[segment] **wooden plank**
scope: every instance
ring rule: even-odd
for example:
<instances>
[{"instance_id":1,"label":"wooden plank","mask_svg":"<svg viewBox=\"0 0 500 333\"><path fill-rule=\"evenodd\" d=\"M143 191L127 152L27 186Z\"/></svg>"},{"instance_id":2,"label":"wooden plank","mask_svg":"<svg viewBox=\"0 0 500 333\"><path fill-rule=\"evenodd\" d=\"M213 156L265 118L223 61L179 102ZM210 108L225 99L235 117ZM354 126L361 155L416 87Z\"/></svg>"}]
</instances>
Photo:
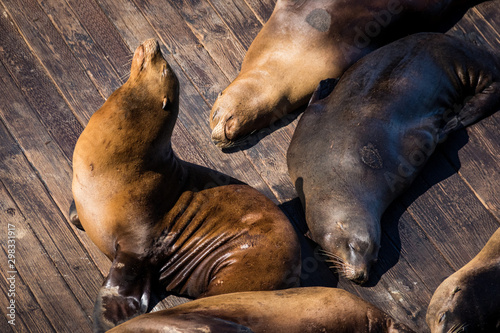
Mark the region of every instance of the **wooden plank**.
<instances>
[{"instance_id":1,"label":"wooden plank","mask_svg":"<svg viewBox=\"0 0 500 333\"><path fill-rule=\"evenodd\" d=\"M14 23L8 15L0 15L0 30L3 32L0 36L0 60L3 64L16 83L24 92L28 101L37 111L44 124L51 135L64 152L69 161L72 155L74 146L79 135L82 129L81 125L69 109L64 98L62 97L43 67L38 61L14 27ZM36 12L28 4L23 12ZM31 17L34 21L38 16L38 21L43 21L42 13L36 16ZM53 59L54 66L64 66L55 59ZM69 77L67 82L74 82ZM16 8L15 12L22 14ZM47 32L51 29L47 27ZM66 87L71 86L66 83Z\"/></svg>"},{"instance_id":2,"label":"wooden plank","mask_svg":"<svg viewBox=\"0 0 500 333\"><path fill-rule=\"evenodd\" d=\"M19 210L19 215L23 216L25 221L17 220L17 214L9 214L4 210L0 210L0 220L5 221L12 221L17 231L16 252L16 269L32 291L45 313L51 324L57 332L66 331L70 332L83 331L90 331L91 324L89 319L93 309L93 301L89 295L96 295L99 285L95 281L95 277L99 275L98 271L81 255L82 251L75 244L74 235L67 231L67 225L48 197L43 187L30 167L24 156L2 125L0 129L0 159L2 163L0 170L0 177L6 189L15 202ZM2 196L8 195L4 190ZM30 191L26 192L27 187Z\"/></svg>"},{"instance_id":3,"label":"wooden plank","mask_svg":"<svg viewBox=\"0 0 500 333\"><path fill-rule=\"evenodd\" d=\"M273 10L276 3L276 0L245 0L249 6L254 12L259 19L263 24L268 20L271 15Z\"/></svg>"},{"instance_id":4,"label":"wooden plank","mask_svg":"<svg viewBox=\"0 0 500 333\"><path fill-rule=\"evenodd\" d=\"M107 56L104 57L113 65L120 77L126 77L129 72L132 55L124 43L119 33L106 16L96 1L67 0L66 2L71 6L79 20L92 37L95 42ZM117 86L110 87L111 92L118 88L118 84ZM85 53L84 57L88 57L92 59L91 55ZM81 57L77 55L79 59Z\"/></svg>"},{"instance_id":5,"label":"wooden plank","mask_svg":"<svg viewBox=\"0 0 500 333\"><path fill-rule=\"evenodd\" d=\"M118 66L118 70L115 69L100 47L89 33L87 27L84 27L75 15L66 1L47 0L49 1L38 1L39 5L41 6L63 38L68 47L80 63L82 68L80 71L87 74L104 98L108 97L114 90L120 86L122 82L116 77L127 73L123 66ZM121 52L115 48L112 50L117 54L116 59L120 54L124 58L128 57L129 52ZM78 9L85 4L98 6L92 1L80 1L81 5ZM85 17L92 18L97 16L96 12L91 12ZM84 21L88 26L89 21L93 23L93 19L88 19ZM60 52L65 49L55 49L56 52ZM116 71L121 74L116 75ZM110 30L109 34L113 33Z\"/></svg>"},{"instance_id":6,"label":"wooden plank","mask_svg":"<svg viewBox=\"0 0 500 333\"><path fill-rule=\"evenodd\" d=\"M19 41L16 36L15 40L8 40L9 36L11 39L18 34L12 31L13 28L8 17L2 17L3 24L2 45L8 52L9 57L18 65L24 63L20 56L28 53L23 47L14 54L10 51L11 47L10 43L16 43L12 46L18 45L24 39L36 55L39 62L43 65L43 69L50 73L50 79L56 82L61 93L82 124L86 122L94 110L94 105L102 104L102 99L93 83L89 79L84 71L83 74L78 60L73 56L65 42L46 14L35 0L1 0L4 6L15 25L23 36ZM45 97L37 95L36 83L42 84L50 84L44 76L39 73L41 65L37 65L32 73L23 67L19 68L19 74L23 75L20 85L29 89L35 102L42 103ZM80 133L73 127L78 127L71 115L66 115L59 120L60 124L64 122L67 130L73 129L75 133ZM64 107L69 114L68 106L51 106L51 109ZM26 61L34 63L30 55ZM48 118L50 114L43 114L44 118ZM58 95L58 91L51 94Z\"/></svg>"},{"instance_id":7,"label":"wooden plank","mask_svg":"<svg viewBox=\"0 0 500 333\"><path fill-rule=\"evenodd\" d=\"M16 327L11 325L8 323L8 319L6 317L2 317L1 319L0 317L0 329L1 331L6 333L11 332L19 332L23 331L26 332L28 331L24 325L20 324L20 325L16 331ZM7 297L6 295L5 298Z\"/></svg>"},{"instance_id":8,"label":"wooden plank","mask_svg":"<svg viewBox=\"0 0 500 333\"><path fill-rule=\"evenodd\" d=\"M406 261L416 273L428 290L432 291L436 289L442 281L454 272L452 267L441 254L435 244L429 238L424 231L407 210L407 207L401 203L416 194L415 191L408 191L401 199L396 201L395 204L390 206L382 221L382 227L384 232L394 245L400 252L400 257Z\"/></svg>"},{"instance_id":9,"label":"wooden plank","mask_svg":"<svg viewBox=\"0 0 500 333\"><path fill-rule=\"evenodd\" d=\"M172 1L171 3L179 13L198 41L214 60L225 75L229 80L233 80L237 75L246 50L227 26L214 9L206 0L184 0L180 1ZM224 83L224 80L219 83Z\"/></svg>"},{"instance_id":10,"label":"wooden plank","mask_svg":"<svg viewBox=\"0 0 500 333\"><path fill-rule=\"evenodd\" d=\"M462 139L460 134L452 135L441 149L461 176L476 194L486 208L500 221L500 187L497 180L500 176L500 143L497 137L498 129L500 125L500 112L483 120L467 129L468 137ZM463 19L448 33L468 40L500 57L500 21L498 14L500 7L500 1L487 1L469 10ZM446 151L458 151L458 155L450 155ZM463 145L466 140L467 144Z\"/></svg>"},{"instance_id":11,"label":"wooden plank","mask_svg":"<svg viewBox=\"0 0 500 333\"><path fill-rule=\"evenodd\" d=\"M27 224L25 219L20 213L19 209L8 193L2 182L0 180L0 216L3 223L3 228L0 239L1 248L0 255L4 269L0 272L3 282L0 287L5 296L0 298L2 318L13 320L14 326L6 322L8 329L4 329L0 326L2 332L14 331L21 332L33 331L34 332L44 332L54 331L54 329L32 292L26 284L21 274L23 267L20 263L23 259L21 256L30 254L23 253L23 248L19 246L19 242L24 242L27 246L37 243L32 234L26 236ZM9 264L14 264L15 268L9 268L7 254L9 249L7 246L8 232L8 226L15 227L15 238L9 238L14 240L14 251L13 255L16 262L9 262ZM10 300L14 300L14 317L6 317L11 311L6 309L11 304Z\"/></svg>"},{"instance_id":12,"label":"wooden plank","mask_svg":"<svg viewBox=\"0 0 500 333\"><path fill-rule=\"evenodd\" d=\"M9 130L22 148L31 165L42 179L45 187L63 214L67 214L72 197L71 187L72 171L64 153L52 138L36 115L36 111L31 107L8 74L4 67L0 63L0 102L3 106L0 110L0 118L3 119ZM110 262L87 237L85 233L73 229L81 243L85 245L86 249L101 270L101 274L107 274L110 266ZM51 100L46 97L47 102Z\"/></svg>"},{"instance_id":13,"label":"wooden plank","mask_svg":"<svg viewBox=\"0 0 500 333\"><path fill-rule=\"evenodd\" d=\"M468 129L466 138L463 134L452 135L449 139L440 149L451 163L484 206L500 221L500 188L498 180L500 177L500 143L497 137L492 130L496 129L498 132L499 122L494 120L500 120L500 113L499 113L474 125ZM464 140L468 141L462 146ZM462 136L462 140L458 139Z\"/></svg>"},{"instance_id":14,"label":"wooden plank","mask_svg":"<svg viewBox=\"0 0 500 333\"><path fill-rule=\"evenodd\" d=\"M261 21L257 18L252 10L244 0L207 0L217 13L222 21L228 26L230 30L246 50L247 50L262 27Z\"/></svg>"},{"instance_id":15,"label":"wooden plank","mask_svg":"<svg viewBox=\"0 0 500 333\"><path fill-rule=\"evenodd\" d=\"M417 200L412 203L408 202L408 210L413 217L420 225L429 238L455 270L463 266L475 256L493 233L499 227L498 222L485 208L470 189L446 162L444 157L438 153L431 158L421 175L413 185L417 191L424 194L422 200Z\"/></svg>"}]
</instances>

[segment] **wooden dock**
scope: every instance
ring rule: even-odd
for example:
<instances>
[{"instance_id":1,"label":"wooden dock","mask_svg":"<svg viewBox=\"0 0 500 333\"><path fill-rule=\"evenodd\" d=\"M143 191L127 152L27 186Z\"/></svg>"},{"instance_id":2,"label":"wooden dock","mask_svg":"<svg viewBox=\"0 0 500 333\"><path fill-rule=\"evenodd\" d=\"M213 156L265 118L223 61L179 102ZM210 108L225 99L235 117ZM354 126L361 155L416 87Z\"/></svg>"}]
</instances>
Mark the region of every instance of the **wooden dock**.
<instances>
[{"instance_id":1,"label":"wooden dock","mask_svg":"<svg viewBox=\"0 0 500 333\"><path fill-rule=\"evenodd\" d=\"M99 108L107 97L126 80L133 51L143 40L154 37L160 40L165 56L180 80L180 113L173 139L174 149L181 158L226 173L250 184L280 205L300 233L306 231L303 213L287 172L285 154L296 124L297 114L265 131L255 135L249 149L224 154L211 143L208 119L210 108L216 97L235 77L247 49L272 12L274 0L0 0L0 259L0 332L91 332L93 303L110 263L84 233L75 228L68 222L67 213L71 200L72 152L77 139L93 112ZM331 272L317 253L317 246L303 237L303 286L320 285L344 288L366 299L419 332L427 332L425 312L433 292L440 282L475 256L495 230L500 227L500 113L453 135L440 147L409 191L393 204L384 216L381 258L368 285L357 286ZM471 9L449 32L468 39L500 55L500 0L484 2ZM158 303L155 309L173 306L186 300L170 296ZM9 267L9 228L15 233L15 251L10 253L16 265ZM15 300L15 326L8 323L12 320L10 305Z\"/></svg>"}]
</instances>

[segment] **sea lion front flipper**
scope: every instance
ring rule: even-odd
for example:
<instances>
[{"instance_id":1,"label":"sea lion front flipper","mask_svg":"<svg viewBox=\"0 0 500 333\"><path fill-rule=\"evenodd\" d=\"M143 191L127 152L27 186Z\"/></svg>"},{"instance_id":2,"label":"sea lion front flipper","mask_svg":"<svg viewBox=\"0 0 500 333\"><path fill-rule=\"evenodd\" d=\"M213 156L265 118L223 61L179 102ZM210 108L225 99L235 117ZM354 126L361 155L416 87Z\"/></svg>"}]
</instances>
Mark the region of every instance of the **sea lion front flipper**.
<instances>
[{"instance_id":1,"label":"sea lion front flipper","mask_svg":"<svg viewBox=\"0 0 500 333\"><path fill-rule=\"evenodd\" d=\"M74 201L73 199L70 205L68 216L71 223L80 230L85 231L82 225L81 224L76 208L76 206Z\"/></svg>"},{"instance_id":2,"label":"sea lion front flipper","mask_svg":"<svg viewBox=\"0 0 500 333\"><path fill-rule=\"evenodd\" d=\"M445 119L446 123L442 132L441 137L444 138L451 132L468 126L500 110L500 82L493 82L487 87L475 95L466 102L458 114L454 115L449 119Z\"/></svg>"},{"instance_id":3,"label":"sea lion front flipper","mask_svg":"<svg viewBox=\"0 0 500 333\"><path fill-rule=\"evenodd\" d=\"M94 309L94 332L104 332L130 319L146 312L148 307L151 291L151 277L150 268L146 267L148 263L145 259L138 259L137 255L121 252L118 246L114 260L109 273L102 286L98 294Z\"/></svg>"},{"instance_id":4,"label":"sea lion front flipper","mask_svg":"<svg viewBox=\"0 0 500 333\"><path fill-rule=\"evenodd\" d=\"M334 78L330 78L320 81L320 82L313 94L309 102L309 104L311 104L326 97L333 91L339 80L340 79Z\"/></svg>"}]
</instances>

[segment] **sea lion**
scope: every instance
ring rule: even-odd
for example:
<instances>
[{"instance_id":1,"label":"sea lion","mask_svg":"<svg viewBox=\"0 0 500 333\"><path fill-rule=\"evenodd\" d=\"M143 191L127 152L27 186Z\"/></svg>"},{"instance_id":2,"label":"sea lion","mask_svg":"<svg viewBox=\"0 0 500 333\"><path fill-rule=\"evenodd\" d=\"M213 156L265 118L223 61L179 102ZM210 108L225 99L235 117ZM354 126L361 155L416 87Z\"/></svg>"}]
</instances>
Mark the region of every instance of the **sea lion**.
<instances>
[{"instance_id":1,"label":"sea lion","mask_svg":"<svg viewBox=\"0 0 500 333\"><path fill-rule=\"evenodd\" d=\"M231 292L253 290L270 290L297 286L300 270L300 249L297 235L286 217L274 203L256 190L246 185L227 185L214 187L218 173L180 160L173 152L170 140L178 112L178 80L163 57L158 42L149 39L136 49L132 62L130 78L108 98L104 104L93 116L77 141L73 158L73 193L78 219L90 238L113 263L98 295L95 307L95 331L103 331L146 311L152 289L163 288L170 292L196 298Z\"/></svg>"},{"instance_id":2,"label":"sea lion","mask_svg":"<svg viewBox=\"0 0 500 333\"><path fill-rule=\"evenodd\" d=\"M372 332L380 333L389 332L414 332L406 326L396 321L373 305L342 289L322 287L305 287L276 291L242 292L216 296L193 301L165 310L140 316L114 328L110 333L127 332L180 332L238 332L234 327L229 327L230 322L241 330L239 332L246 332L262 333L266 332L281 333L330 332L340 333L347 332L365 333ZM227 330L218 329L212 326L221 322L229 326ZM182 324L183 330L175 331Z\"/></svg>"},{"instance_id":3,"label":"sea lion","mask_svg":"<svg viewBox=\"0 0 500 333\"><path fill-rule=\"evenodd\" d=\"M250 46L242 63L240 72L231 84L222 92L213 105L210 115L210 125L212 129L212 140L219 148L226 148L239 143L248 135L271 124L306 103L321 80L331 78L338 78L346 69L363 56L389 42L410 33L431 29L448 14L456 12L460 8L480 2L476 0L445 0L439 1L417 0L278 0L271 16Z\"/></svg>"},{"instance_id":4,"label":"sea lion","mask_svg":"<svg viewBox=\"0 0 500 333\"><path fill-rule=\"evenodd\" d=\"M299 121L287 153L287 161L289 173L304 206L310 237L321 246L329 258L345 277L359 283L367 282L370 266L377 260L381 236L380 218L389 204L409 186L425 164L439 142L443 141L450 132L468 125L500 109L500 61L482 49L453 37L437 33L420 33L405 38L383 47L366 56L351 67L335 85L336 80L323 81L315 92L307 109Z\"/></svg>"},{"instance_id":5,"label":"sea lion","mask_svg":"<svg viewBox=\"0 0 500 333\"><path fill-rule=\"evenodd\" d=\"M500 332L500 228L492 236L481 251L468 263L441 283L433 295L428 308L426 319L432 333L479 332Z\"/></svg>"}]
</instances>

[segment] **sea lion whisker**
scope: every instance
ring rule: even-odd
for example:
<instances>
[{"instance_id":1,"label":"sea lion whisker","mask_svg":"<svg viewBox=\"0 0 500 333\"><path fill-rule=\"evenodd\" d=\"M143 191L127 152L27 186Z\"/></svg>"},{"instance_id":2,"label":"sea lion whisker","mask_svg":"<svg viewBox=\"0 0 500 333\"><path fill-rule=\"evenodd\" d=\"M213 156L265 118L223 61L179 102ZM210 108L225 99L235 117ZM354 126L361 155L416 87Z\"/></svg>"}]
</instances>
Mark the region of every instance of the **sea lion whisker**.
<instances>
[{"instance_id":1,"label":"sea lion whisker","mask_svg":"<svg viewBox=\"0 0 500 333\"><path fill-rule=\"evenodd\" d=\"M455 333L464 332L468 325L467 323L461 323L463 324L457 323L447 332L451 333Z\"/></svg>"},{"instance_id":2,"label":"sea lion whisker","mask_svg":"<svg viewBox=\"0 0 500 333\"><path fill-rule=\"evenodd\" d=\"M127 78L128 80L128 76L129 78L131 73L132 72L128 71L127 72L120 76L119 79L121 81L126 81Z\"/></svg>"},{"instance_id":3,"label":"sea lion whisker","mask_svg":"<svg viewBox=\"0 0 500 333\"><path fill-rule=\"evenodd\" d=\"M343 261L338 259L326 259L323 261L327 262L336 263L343 263Z\"/></svg>"},{"instance_id":4,"label":"sea lion whisker","mask_svg":"<svg viewBox=\"0 0 500 333\"><path fill-rule=\"evenodd\" d=\"M339 261L343 263L344 261L341 257L333 253L329 252L324 251L326 252L322 254L330 260L335 260Z\"/></svg>"}]
</instances>

